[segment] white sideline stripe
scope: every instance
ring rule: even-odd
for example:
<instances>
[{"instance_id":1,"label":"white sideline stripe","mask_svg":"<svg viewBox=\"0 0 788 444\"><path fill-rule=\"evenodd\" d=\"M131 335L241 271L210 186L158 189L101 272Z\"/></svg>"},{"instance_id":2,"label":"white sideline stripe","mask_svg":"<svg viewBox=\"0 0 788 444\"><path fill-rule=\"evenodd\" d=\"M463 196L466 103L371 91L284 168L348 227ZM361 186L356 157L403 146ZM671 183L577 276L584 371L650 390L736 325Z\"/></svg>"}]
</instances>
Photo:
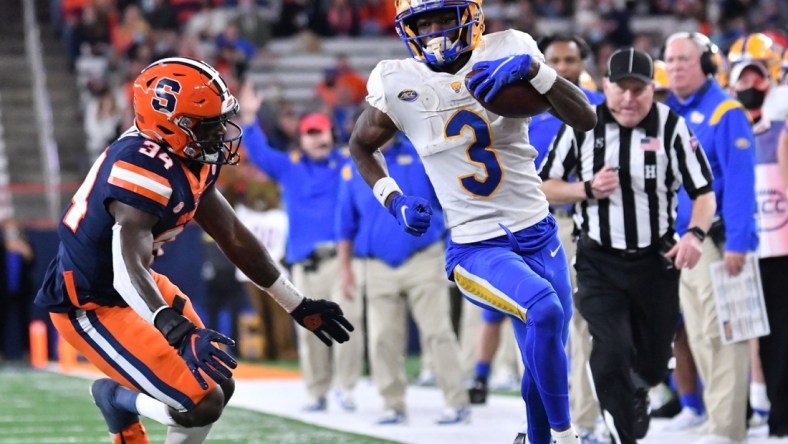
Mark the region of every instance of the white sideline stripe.
<instances>
[{"instance_id":1,"label":"white sideline stripe","mask_svg":"<svg viewBox=\"0 0 788 444\"><path fill-rule=\"evenodd\" d=\"M145 390L150 395L172 407L181 411L185 410L184 406L174 399L162 392L123 356L109 344L107 340L93 327L84 310L76 310L76 316L77 320L83 332L89 336L98 346L103 351L107 354L109 359L118 364L132 380Z\"/></svg>"},{"instance_id":2,"label":"white sideline stripe","mask_svg":"<svg viewBox=\"0 0 788 444\"><path fill-rule=\"evenodd\" d=\"M110 176L133 183L163 197L168 200L172 193L172 188L164 185L149 178L132 171L125 169L117 164L112 167Z\"/></svg>"}]
</instances>

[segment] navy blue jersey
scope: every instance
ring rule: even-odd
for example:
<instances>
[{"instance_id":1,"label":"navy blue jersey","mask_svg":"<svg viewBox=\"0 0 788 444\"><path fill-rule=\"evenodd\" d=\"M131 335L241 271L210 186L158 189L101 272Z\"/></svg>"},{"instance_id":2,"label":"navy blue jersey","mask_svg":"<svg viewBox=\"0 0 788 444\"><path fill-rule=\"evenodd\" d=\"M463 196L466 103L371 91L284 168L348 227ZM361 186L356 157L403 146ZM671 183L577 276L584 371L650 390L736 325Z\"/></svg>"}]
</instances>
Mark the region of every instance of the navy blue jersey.
<instances>
[{"instance_id":1,"label":"navy blue jersey","mask_svg":"<svg viewBox=\"0 0 788 444\"><path fill-rule=\"evenodd\" d=\"M49 266L44 282L34 301L52 311L64 312L75 306L88 308L93 304L108 306L123 306L127 305L113 286L112 229L115 221L107 208L112 201L119 201L160 218L152 231L154 241L151 247L155 255L160 254L162 245L173 240L193 217L201 196L215 181L219 172L219 166L187 163L152 141L143 137L132 128L112 144L96 161L64 212L58 227L60 242L58 254Z\"/></svg>"}]
</instances>

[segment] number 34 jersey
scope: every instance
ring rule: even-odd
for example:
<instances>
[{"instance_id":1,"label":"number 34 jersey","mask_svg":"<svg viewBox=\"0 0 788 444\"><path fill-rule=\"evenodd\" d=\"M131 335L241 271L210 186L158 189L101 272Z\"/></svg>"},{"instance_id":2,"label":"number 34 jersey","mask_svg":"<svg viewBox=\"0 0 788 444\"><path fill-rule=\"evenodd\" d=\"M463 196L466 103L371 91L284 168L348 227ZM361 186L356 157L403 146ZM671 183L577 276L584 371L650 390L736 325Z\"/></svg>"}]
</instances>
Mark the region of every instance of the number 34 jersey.
<instances>
[{"instance_id":1,"label":"number 34 jersey","mask_svg":"<svg viewBox=\"0 0 788 444\"><path fill-rule=\"evenodd\" d=\"M434 72L427 65L411 59L381 61L369 76L367 101L374 107L387 114L416 147L442 206L453 241L459 243L471 243L503 235L499 223L515 232L541 221L548 213L548 207L534 163L537 152L528 142L528 119L506 118L485 110L472 96L464 84L465 77L477 62L494 60L517 54L530 54L534 59L543 63L544 59L531 35L518 31L508 30L483 36L466 65L455 74Z\"/></svg>"},{"instance_id":2,"label":"number 34 jersey","mask_svg":"<svg viewBox=\"0 0 788 444\"><path fill-rule=\"evenodd\" d=\"M151 248L155 255L160 254L162 245L173 240L193 217L202 194L215 182L220 168L215 165L193 164L189 165L152 141L142 137L133 127L107 148L95 162L66 209L58 226L60 243L57 255L50 264L42 287L36 297L36 303L52 311L65 312L75 306L88 309L95 305L114 306L127 306L113 286L112 229L116 222L107 208L112 201L118 201L158 217L159 221L152 230L153 240Z\"/></svg>"}]
</instances>

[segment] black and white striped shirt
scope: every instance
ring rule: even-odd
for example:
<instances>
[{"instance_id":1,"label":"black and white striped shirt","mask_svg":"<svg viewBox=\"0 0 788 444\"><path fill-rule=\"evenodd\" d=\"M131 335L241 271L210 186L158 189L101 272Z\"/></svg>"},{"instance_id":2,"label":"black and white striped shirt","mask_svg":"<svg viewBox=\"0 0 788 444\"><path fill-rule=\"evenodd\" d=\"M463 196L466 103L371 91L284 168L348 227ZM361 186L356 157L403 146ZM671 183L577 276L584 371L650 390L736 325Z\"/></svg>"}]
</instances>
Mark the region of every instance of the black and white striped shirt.
<instances>
[{"instance_id":1,"label":"black and white striped shirt","mask_svg":"<svg viewBox=\"0 0 788 444\"><path fill-rule=\"evenodd\" d=\"M580 132L566 125L562 126L553 142L540 174L542 180L557 179L568 181L572 175L579 181L587 181L606 165L619 166L619 188L606 199L586 199L575 204L575 222L587 236L606 247L624 250L629 250L656 245L660 237L673 228L676 215L676 193L682 183L692 199L701 194L711 191L712 174L705 155L698 142L687 126L684 119L661 103L655 103L646 117L634 128L621 127L614 119L605 103L595 106L598 120L595 128L587 132Z\"/></svg>"}]
</instances>

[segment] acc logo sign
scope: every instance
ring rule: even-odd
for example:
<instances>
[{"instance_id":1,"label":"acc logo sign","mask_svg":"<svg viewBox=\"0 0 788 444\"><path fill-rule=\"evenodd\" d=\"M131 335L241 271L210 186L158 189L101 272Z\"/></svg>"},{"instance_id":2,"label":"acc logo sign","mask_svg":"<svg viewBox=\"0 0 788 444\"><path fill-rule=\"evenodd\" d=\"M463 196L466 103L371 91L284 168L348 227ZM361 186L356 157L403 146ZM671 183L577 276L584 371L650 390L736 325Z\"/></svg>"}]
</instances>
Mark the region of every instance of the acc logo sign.
<instances>
[{"instance_id":1,"label":"acc logo sign","mask_svg":"<svg viewBox=\"0 0 788 444\"><path fill-rule=\"evenodd\" d=\"M406 89L401 91L400 91L397 97L401 100L407 102L411 102L415 101L418 97L418 93L415 91L411 89Z\"/></svg>"},{"instance_id":2,"label":"acc logo sign","mask_svg":"<svg viewBox=\"0 0 788 444\"><path fill-rule=\"evenodd\" d=\"M788 201L782 192L772 189L760 190L757 195L757 202L759 206L759 212L761 217L760 222L762 231L775 231L780 229L788 223Z\"/></svg>"},{"instance_id":3,"label":"acc logo sign","mask_svg":"<svg viewBox=\"0 0 788 444\"><path fill-rule=\"evenodd\" d=\"M459 81L453 81L455 82L451 82L450 86L455 93L459 93L462 86L462 83Z\"/></svg>"}]
</instances>

